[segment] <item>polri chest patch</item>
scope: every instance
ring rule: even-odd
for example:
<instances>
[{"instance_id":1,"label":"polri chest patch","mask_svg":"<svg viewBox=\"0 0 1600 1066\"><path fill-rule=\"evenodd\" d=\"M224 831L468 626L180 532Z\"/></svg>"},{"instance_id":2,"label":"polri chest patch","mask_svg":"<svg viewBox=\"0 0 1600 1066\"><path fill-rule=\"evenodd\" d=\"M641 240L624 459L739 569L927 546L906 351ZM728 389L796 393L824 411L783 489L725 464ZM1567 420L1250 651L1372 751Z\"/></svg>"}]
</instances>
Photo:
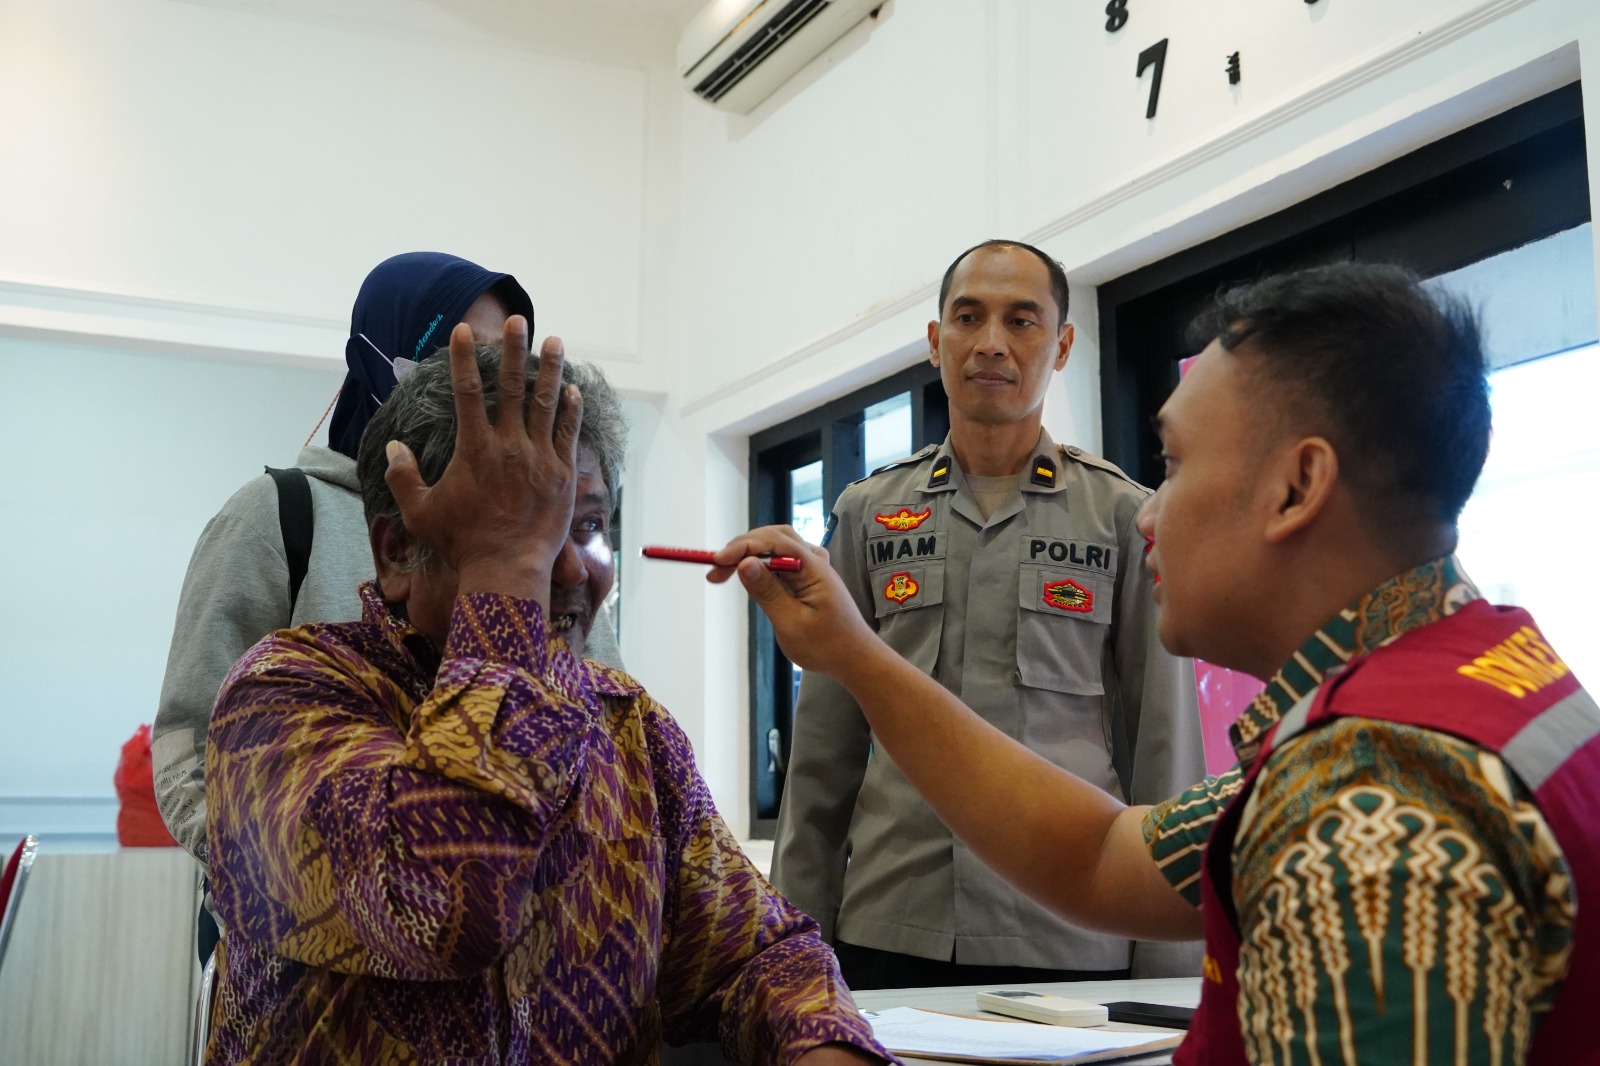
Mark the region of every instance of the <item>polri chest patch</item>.
<instances>
[{"instance_id":1,"label":"polri chest patch","mask_svg":"<svg viewBox=\"0 0 1600 1066\"><path fill-rule=\"evenodd\" d=\"M1078 582L1068 579L1048 581L1042 587L1042 600L1046 605L1060 610L1077 613L1092 613L1095 599L1093 591Z\"/></svg>"},{"instance_id":2,"label":"polri chest patch","mask_svg":"<svg viewBox=\"0 0 1600 1066\"><path fill-rule=\"evenodd\" d=\"M1074 567L1094 572L1114 575L1117 571L1116 562L1117 549L1111 545L1082 541L1073 541L1036 537L1025 537L1022 542L1022 562L1036 564Z\"/></svg>"},{"instance_id":3,"label":"polri chest patch","mask_svg":"<svg viewBox=\"0 0 1600 1066\"><path fill-rule=\"evenodd\" d=\"M1115 574L1094 569L1064 568L1058 565L1023 563L1019 575L1019 606L1027 612L1085 623L1108 624L1112 621L1115 604Z\"/></svg>"}]
</instances>

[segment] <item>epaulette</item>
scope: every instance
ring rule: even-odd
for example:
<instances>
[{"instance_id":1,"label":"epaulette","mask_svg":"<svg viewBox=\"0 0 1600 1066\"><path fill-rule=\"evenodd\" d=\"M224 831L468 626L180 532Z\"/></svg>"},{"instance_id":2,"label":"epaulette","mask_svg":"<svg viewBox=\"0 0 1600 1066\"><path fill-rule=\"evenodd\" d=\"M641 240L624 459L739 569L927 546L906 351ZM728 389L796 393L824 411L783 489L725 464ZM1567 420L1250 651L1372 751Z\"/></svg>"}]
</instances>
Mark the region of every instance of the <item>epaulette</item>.
<instances>
[{"instance_id":1,"label":"epaulette","mask_svg":"<svg viewBox=\"0 0 1600 1066\"><path fill-rule=\"evenodd\" d=\"M936 443L927 445L908 456L893 461L878 467L873 470L864 477L850 483L852 485L861 483L874 476L890 470L911 465L928 458L937 452L941 444Z\"/></svg>"},{"instance_id":2,"label":"epaulette","mask_svg":"<svg viewBox=\"0 0 1600 1066\"><path fill-rule=\"evenodd\" d=\"M883 465L875 469L868 474L868 478L892 469L911 465L929 457L938 451L940 447L939 442L928 445L908 456Z\"/></svg>"},{"instance_id":3,"label":"epaulette","mask_svg":"<svg viewBox=\"0 0 1600 1066\"><path fill-rule=\"evenodd\" d=\"M1058 449L1063 455L1084 465L1104 471L1117 477L1143 492L1147 493L1151 491L1148 487L1141 484L1132 478L1118 466L1110 461L1076 446L1058 445Z\"/></svg>"}]
</instances>

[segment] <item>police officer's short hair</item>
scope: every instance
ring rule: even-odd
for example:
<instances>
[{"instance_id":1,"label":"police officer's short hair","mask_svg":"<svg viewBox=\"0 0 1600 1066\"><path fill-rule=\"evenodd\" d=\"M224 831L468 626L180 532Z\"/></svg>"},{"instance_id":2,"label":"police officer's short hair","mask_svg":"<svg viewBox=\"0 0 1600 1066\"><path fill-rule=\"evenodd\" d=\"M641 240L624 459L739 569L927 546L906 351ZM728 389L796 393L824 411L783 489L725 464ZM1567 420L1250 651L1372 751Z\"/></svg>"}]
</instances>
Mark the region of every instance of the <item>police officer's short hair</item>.
<instances>
[{"instance_id":1,"label":"police officer's short hair","mask_svg":"<svg viewBox=\"0 0 1600 1066\"><path fill-rule=\"evenodd\" d=\"M1455 523L1487 459L1490 433L1490 406L1479 324L1474 311L1457 297L1424 287L1416 275L1393 265L1339 264L1279 275L1223 292L1191 328L1190 341L1197 349L1215 339L1224 350L1251 353L1291 418L1308 422L1307 429L1326 437L1337 451L1341 472L1357 490L1366 517L1382 522Z\"/></svg>"},{"instance_id":2,"label":"police officer's short hair","mask_svg":"<svg viewBox=\"0 0 1600 1066\"><path fill-rule=\"evenodd\" d=\"M1052 296L1057 305L1059 314L1056 328L1065 323L1069 304L1068 280L1062 265L1037 247L1018 241L1006 239L989 239L964 251L949 265L943 276L938 297L938 315L942 319L954 273L963 260L975 251L994 248L1014 248L1031 253L1044 264L1049 274Z\"/></svg>"}]
</instances>

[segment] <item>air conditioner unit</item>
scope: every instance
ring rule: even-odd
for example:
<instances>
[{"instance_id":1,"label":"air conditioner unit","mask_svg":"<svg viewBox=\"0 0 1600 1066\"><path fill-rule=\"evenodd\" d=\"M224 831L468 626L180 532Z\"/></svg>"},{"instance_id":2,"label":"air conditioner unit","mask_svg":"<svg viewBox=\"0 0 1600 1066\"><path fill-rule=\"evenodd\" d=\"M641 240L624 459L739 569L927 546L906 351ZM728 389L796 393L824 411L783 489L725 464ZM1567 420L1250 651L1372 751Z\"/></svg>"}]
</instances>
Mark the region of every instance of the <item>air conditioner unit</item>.
<instances>
[{"instance_id":1,"label":"air conditioner unit","mask_svg":"<svg viewBox=\"0 0 1600 1066\"><path fill-rule=\"evenodd\" d=\"M686 27L677 50L677 65L685 88L717 107L745 115L885 0L712 0Z\"/></svg>"}]
</instances>

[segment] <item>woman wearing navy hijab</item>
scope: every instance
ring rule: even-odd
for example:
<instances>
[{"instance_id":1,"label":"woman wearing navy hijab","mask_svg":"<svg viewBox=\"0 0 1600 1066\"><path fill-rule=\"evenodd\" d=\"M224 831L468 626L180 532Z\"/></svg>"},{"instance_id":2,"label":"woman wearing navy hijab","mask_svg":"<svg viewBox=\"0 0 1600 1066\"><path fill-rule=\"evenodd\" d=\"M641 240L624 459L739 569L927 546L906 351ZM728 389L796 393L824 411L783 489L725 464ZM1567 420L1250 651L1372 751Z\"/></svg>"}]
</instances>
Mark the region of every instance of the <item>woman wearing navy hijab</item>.
<instances>
[{"instance_id":1,"label":"woman wearing navy hijab","mask_svg":"<svg viewBox=\"0 0 1600 1066\"><path fill-rule=\"evenodd\" d=\"M156 794L162 816L178 843L204 864L207 858L204 765L207 729L215 696L226 673L245 651L272 631L312 622L358 620L362 614L356 587L375 573L354 459L363 430L409 366L443 347L456 323L467 322L480 342L498 342L510 314L523 314L533 328L532 301L514 277L444 253L412 251L383 261L366 277L356 298L346 353L348 372L336 401L329 433L330 448L307 444L296 461L310 490L312 535L303 581L293 598L276 482L266 474L251 480L232 497L201 533L184 580L152 741ZM608 615L596 621L586 655L621 667Z\"/></svg>"},{"instance_id":2,"label":"woman wearing navy hijab","mask_svg":"<svg viewBox=\"0 0 1600 1066\"><path fill-rule=\"evenodd\" d=\"M356 298L345 355L349 370L336 403L328 436L332 448L353 460L366 425L410 364L445 346L455 324L467 321L480 343L498 343L506 318L519 313L528 319L530 337L534 327L533 303L515 278L444 253L414 252L393 256L369 273Z\"/></svg>"}]
</instances>

